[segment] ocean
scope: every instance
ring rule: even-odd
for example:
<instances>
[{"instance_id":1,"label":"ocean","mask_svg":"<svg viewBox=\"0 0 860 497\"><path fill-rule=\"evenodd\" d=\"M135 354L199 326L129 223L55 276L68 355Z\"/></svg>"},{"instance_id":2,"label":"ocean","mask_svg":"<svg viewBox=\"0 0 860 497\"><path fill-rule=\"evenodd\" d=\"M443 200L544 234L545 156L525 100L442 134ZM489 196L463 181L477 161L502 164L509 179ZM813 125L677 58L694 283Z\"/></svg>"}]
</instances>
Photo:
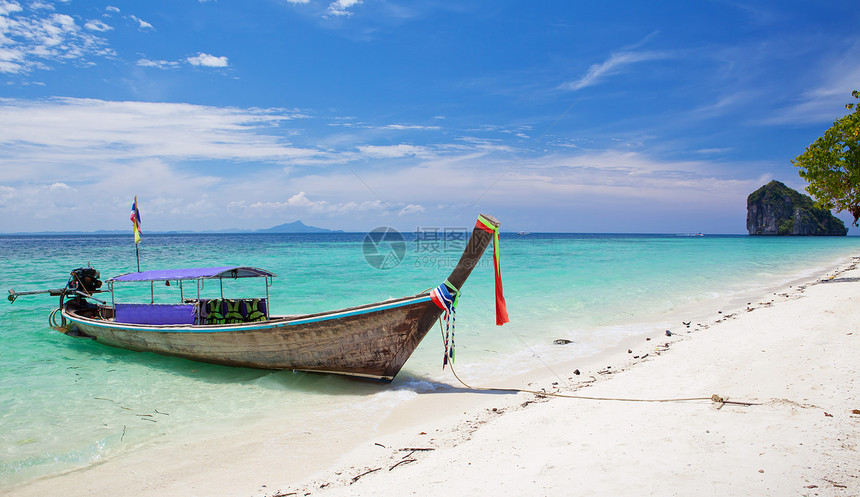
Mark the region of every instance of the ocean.
<instances>
[{"instance_id":1,"label":"ocean","mask_svg":"<svg viewBox=\"0 0 860 497\"><path fill-rule=\"evenodd\" d=\"M48 315L58 304L56 297L34 294L0 307L0 491L35 479L87 467L167 442L202 439L260 422L278 423L280 433L379 417L403 401L455 383L448 370L442 371L442 339L432 330L391 385L324 375L231 368L117 349L64 335L48 327ZM456 316L456 363L458 375L477 384L601 352L626 337L660 327L681 327L676 313L709 305L722 305L817 273L858 253L860 237L789 238L732 236L502 233L500 244L503 282L511 323L495 327L491 247L464 287ZM403 238L368 239L365 233L146 235L140 247L141 269L242 265L264 268L278 275L269 291L274 315L323 311L419 293L443 282L464 249L464 232L432 228L402 234ZM105 278L136 270L135 249L130 235L0 236L0 282L6 289L37 290L63 287L72 269L92 265ZM159 303L178 300L177 286L128 285L117 289L117 300L149 299L152 292ZM266 290L260 282L244 281L236 288L225 287L225 296L238 296ZM553 344L555 339L572 340L565 347Z\"/></svg>"}]
</instances>

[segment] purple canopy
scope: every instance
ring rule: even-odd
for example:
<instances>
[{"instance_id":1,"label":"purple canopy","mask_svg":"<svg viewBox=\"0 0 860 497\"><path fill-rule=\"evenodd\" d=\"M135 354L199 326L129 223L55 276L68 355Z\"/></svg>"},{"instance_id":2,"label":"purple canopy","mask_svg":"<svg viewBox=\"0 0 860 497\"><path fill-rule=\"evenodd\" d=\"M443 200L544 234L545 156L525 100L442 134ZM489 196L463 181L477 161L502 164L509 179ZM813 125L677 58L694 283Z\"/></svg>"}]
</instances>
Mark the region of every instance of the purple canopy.
<instances>
[{"instance_id":1,"label":"purple canopy","mask_svg":"<svg viewBox=\"0 0 860 497\"><path fill-rule=\"evenodd\" d=\"M229 278L264 277L271 277L276 276L272 273L261 269L250 267L240 267L232 266L229 267L193 268L187 269L175 269L146 271L134 273L129 273L109 278L107 282L132 282L178 280Z\"/></svg>"}]
</instances>

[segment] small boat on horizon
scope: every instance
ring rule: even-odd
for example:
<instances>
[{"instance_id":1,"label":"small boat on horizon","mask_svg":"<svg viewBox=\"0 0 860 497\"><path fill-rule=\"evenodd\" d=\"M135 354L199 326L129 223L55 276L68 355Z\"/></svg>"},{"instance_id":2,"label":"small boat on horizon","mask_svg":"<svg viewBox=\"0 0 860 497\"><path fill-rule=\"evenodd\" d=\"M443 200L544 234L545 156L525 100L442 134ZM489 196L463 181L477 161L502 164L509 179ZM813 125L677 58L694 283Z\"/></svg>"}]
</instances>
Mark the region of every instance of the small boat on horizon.
<instances>
[{"instance_id":1,"label":"small boat on horizon","mask_svg":"<svg viewBox=\"0 0 860 497\"><path fill-rule=\"evenodd\" d=\"M92 340L118 348L155 353L222 365L267 369L282 369L353 376L387 382L392 381L433 325L456 304L456 297L492 239L497 242L499 223L493 216L480 215L458 263L444 283L432 290L405 297L331 311L300 315L272 315L269 308L269 290L276 275L263 269L244 266L145 271L114 276L105 280L108 290L103 290L99 272L89 267L73 270L65 288L31 292L8 291L10 303L22 295L45 293L60 297L60 306L51 313L49 321L54 328L69 336ZM115 301L114 286L121 283L147 283L177 281L180 302L172 304L150 303L120 303ZM242 278L261 278L265 286L265 296L237 299L223 299L223 282ZM203 298L201 290L208 280L217 280L221 286L221 298ZM496 258L497 314L501 290ZM183 283L187 283L196 289L196 295L187 296ZM110 292L110 303L93 295Z\"/></svg>"}]
</instances>

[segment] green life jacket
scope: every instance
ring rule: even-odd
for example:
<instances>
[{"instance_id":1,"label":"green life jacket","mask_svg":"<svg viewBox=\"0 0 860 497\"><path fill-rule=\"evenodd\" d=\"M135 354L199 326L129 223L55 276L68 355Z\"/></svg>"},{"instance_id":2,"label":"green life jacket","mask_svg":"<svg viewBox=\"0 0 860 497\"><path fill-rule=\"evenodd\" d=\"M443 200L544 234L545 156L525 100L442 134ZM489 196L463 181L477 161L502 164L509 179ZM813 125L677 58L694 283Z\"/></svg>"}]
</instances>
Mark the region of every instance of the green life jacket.
<instances>
[{"instance_id":1,"label":"green life jacket","mask_svg":"<svg viewBox=\"0 0 860 497\"><path fill-rule=\"evenodd\" d=\"M231 324L236 323L240 323L244 321L244 319L240 311L241 300L226 299L225 302L227 306L227 312L224 317L226 322Z\"/></svg>"},{"instance_id":2,"label":"green life jacket","mask_svg":"<svg viewBox=\"0 0 860 497\"><path fill-rule=\"evenodd\" d=\"M208 310L208 314L206 320L206 324L225 324L225 319L222 313L222 308L221 303L223 302L219 299L213 299L208 302L207 306Z\"/></svg>"},{"instance_id":3,"label":"green life jacket","mask_svg":"<svg viewBox=\"0 0 860 497\"><path fill-rule=\"evenodd\" d=\"M247 314L246 321L264 321L266 318L265 314L259 310L259 305L260 299L253 299L245 301L246 305Z\"/></svg>"}]
</instances>

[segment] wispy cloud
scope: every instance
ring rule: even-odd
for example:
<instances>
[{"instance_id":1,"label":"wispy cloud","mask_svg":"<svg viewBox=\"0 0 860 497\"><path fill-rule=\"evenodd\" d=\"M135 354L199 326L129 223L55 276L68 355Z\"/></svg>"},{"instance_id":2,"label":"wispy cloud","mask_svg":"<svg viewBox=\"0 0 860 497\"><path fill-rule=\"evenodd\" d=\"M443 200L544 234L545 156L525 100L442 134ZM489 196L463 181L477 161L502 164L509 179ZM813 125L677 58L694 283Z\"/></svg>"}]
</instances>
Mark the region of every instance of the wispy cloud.
<instances>
[{"instance_id":1,"label":"wispy cloud","mask_svg":"<svg viewBox=\"0 0 860 497\"><path fill-rule=\"evenodd\" d=\"M185 104L134 102L114 102L90 99L56 98L42 101L0 100L0 121L8 124L0 128L0 144L5 150L0 165L11 165L29 162L79 164L89 161L130 160L154 157L169 157L182 160L197 158L246 159L259 159L288 162L292 159L311 157L323 153L317 150L292 146L276 135L265 133L285 122L301 118L304 114L283 109L249 109L223 108ZM3 168L7 172L14 168Z\"/></svg>"},{"instance_id":2,"label":"wispy cloud","mask_svg":"<svg viewBox=\"0 0 860 497\"><path fill-rule=\"evenodd\" d=\"M396 158L414 156L423 156L428 155L427 147L402 144L389 146L375 146L367 145L358 147L361 153L365 156L372 158Z\"/></svg>"},{"instance_id":3,"label":"wispy cloud","mask_svg":"<svg viewBox=\"0 0 860 497\"><path fill-rule=\"evenodd\" d=\"M149 67L163 69L173 69L179 67L180 63L175 61L155 60L143 58L138 60L137 65L143 67Z\"/></svg>"},{"instance_id":4,"label":"wispy cloud","mask_svg":"<svg viewBox=\"0 0 860 497\"><path fill-rule=\"evenodd\" d=\"M322 199L309 197L303 190L289 197L286 201L262 201L250 202L246 200L232 201L227 206L228 211L248 217L259 217L272 218L288 216L293 216L297 217L310 215L337 216L359 212L372 213L376 215L386 212L390 215L406 215L411 213L424 211L422 206L413 204L406 205L401 202L384 202L379 200L353 201L329 201Z\"/></svg>"},{"instance_id":5,"label":"wispy cloud","mask_svg":"<svg viewBox=\"0 0 860 497\"><path fill-rule=\"evenodd\" d=\"M560 85L560 89L575 91L597 84L610 76L621 73L629 66L641 62L670 58L669 52L657 51L640 51L639 49L660 33L658 31L654 31L635 43L623 47L610 55L608 59L600 63L591 65L586 73L577 80Z\"/></svg>"},{"instance_id":6,"label":"wispy cloud","mask_svg":"<svg viewBox=\"0 0 860 497\"><path fill-rule=\"evenodd\" d=\"M45 207L84 215L85 210L122 211L131 195L146 197L148 218L153 229L208 229L236 225L264 227L291 219L324 221L329 226L347 214L352 228L378 222L409 223L443 210L449 215L451 204L473 205L482 191L481 205L539 213L553 206L592 202L612 203L631 208L644 201L685 206L685 210L710 209L737 201L739 205L758 180L715 177L720 168L707 161L663 161L645 153L569 149L537 152L516 149L498 140L465 136L453 143L373 145L368 136L315 136L313 148L288 142L293 126L304 126L305 113L286 109L242 109L166 103L116 102L88 99L59 98L40 101L0 100L0 149L0 210L4 215L0 231L12 231L16 213L33 212ZM52 220L48 217L20 229L50 229ZM499 178L490 191L486 191L489 178ZM83 196L94 201L74 204ZM83 224L77 229L95 229ZM192 218L194 225L181 224Z\"/></svg>"},{"instance_id":7,"label":"wispy cloud","mask_svg":"<svg viewBox=\"0 0 860 497\"><path fill-rule=\"evenodd\" d=\"M825 123L834 121L848 112L843 105L855 101L851 96L851 92L860 88L860 56L858 51L860 43L858 43L846 54L834 61L829 61L828 65L817 73L819 78L814 87L804 92L793 102L787 104L768 117L759 121L759 123L769 125L804 125Z\"/></svg>"},{"instance_id":8,"label":"wispy cloud","mask_svg":"<svg viewBox=\"0 0 860 497\"><path fill-rule=\"evenodd\" d=\"M657 51L622 51L611 54L609 58L601 63L592 65L586 73L578 80L566 83L560 86L561 89L576 91L597 84L608 77L622 72L629 66L641 62L655 60L665 59L670 57L669 53Z\"/></svg>"}]
</instances>

